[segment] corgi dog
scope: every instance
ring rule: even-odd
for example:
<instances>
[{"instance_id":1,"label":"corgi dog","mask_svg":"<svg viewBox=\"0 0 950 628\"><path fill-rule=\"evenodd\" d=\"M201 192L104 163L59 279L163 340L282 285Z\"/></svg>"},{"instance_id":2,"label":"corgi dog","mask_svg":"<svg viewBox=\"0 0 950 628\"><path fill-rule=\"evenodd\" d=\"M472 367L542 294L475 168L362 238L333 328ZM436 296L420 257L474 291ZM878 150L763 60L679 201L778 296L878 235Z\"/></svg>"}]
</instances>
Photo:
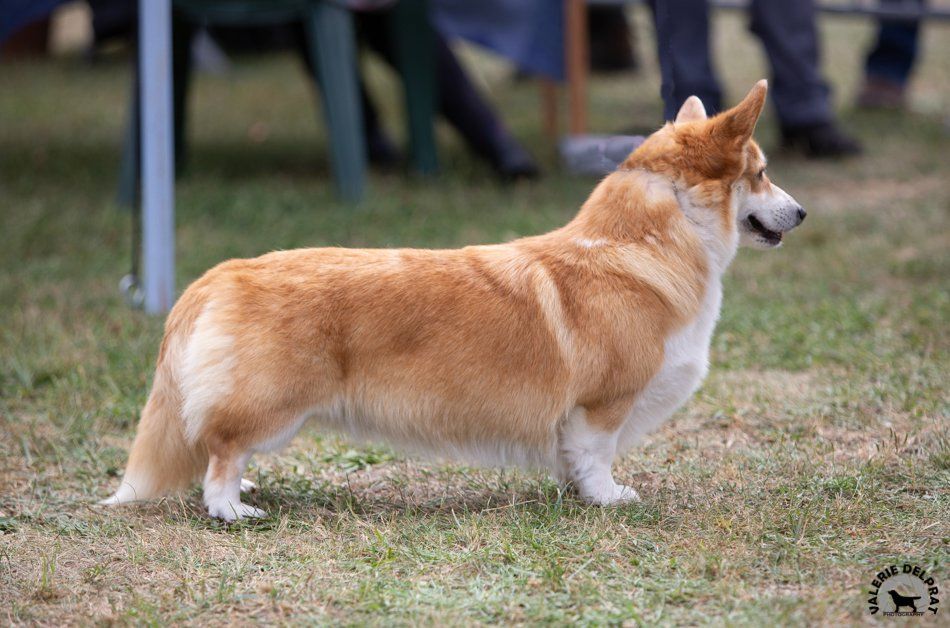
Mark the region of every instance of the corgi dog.
<instances>
[{"instance_id":1,"label":"corgi dog","mask_svg":"<svg viewBox=\"0 0 950 628\"><path fill-rule=\"evenodd\" d=\"M358 250L334 248L292 250L223 262L188 287L168 316L151 392L143 411L122 483L106 504L148 499L186 488L203 476L203 499L211 516L227 520L262 516L265 512L241 501L242 474L252 455L282 448L308 420L354 436L478 463L524 466L549 470L591 504L606 505L638 499L635 489L615 483L611 469L614 459L671 415L697 389L707 372L709 348L722 297L721 278L740 244L772 249L806 217L801 205L768 179L765 156L751 137L767 97L764 79L736 107L710 118L697 97L688 98L675 119L647 138L619 167L600 182L572 221L555 231L506 243L449 250Z\"/></svg>"}]
</instances>

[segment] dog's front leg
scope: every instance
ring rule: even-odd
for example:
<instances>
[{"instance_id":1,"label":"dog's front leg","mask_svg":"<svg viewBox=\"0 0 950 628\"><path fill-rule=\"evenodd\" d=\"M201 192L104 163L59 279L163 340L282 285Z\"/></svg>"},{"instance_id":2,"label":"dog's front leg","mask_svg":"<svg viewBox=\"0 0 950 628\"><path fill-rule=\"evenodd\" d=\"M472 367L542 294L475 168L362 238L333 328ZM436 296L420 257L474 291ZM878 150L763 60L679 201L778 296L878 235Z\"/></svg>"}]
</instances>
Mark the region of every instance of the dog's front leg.
<instances>
[{"instance_id":1,"label":"dog's front leg","mask_svg":"<svg viewBox=\"0 0 950 628\"><path fill-rule=\"evenodd\" d=\"M616 451L621 426L633 400L625 399L593 408L576 407L569 413L561 429L559 445L560 465L563 479L573 484L582 499L592 504L609 505L639 499L637 492L630 487L617 484L612 477L611 468Z\"/></svg>"}]
</instances>

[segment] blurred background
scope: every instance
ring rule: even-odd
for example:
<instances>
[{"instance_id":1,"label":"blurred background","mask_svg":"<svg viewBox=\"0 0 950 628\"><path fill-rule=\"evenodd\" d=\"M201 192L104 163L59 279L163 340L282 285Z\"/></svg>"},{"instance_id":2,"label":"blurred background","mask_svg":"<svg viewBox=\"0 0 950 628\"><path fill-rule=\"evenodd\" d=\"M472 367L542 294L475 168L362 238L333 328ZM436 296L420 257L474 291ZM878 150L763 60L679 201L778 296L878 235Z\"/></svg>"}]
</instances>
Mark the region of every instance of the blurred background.
<instances>
[{"instance_id":1,"label":"blurred background","mask_svg":"<svg viewBox=\"0 0 950 628\"><path fill-rule=\"evenodd\" d=\"M145 212L160 220L145 220L147 276L164 287L149 309L164 312L183 283L220 258L308 244L440 246L544 230L568 217L594 182L694 93L712 113L737 100L757 77L771 77L771 107L761 134L766 148L779 150L809 172L894 176L894 156L884 148L889 133L902 128L930 141L945 140L948 132L946 43L949 5L943 1L873 0L785 3L676 0L642 2L406 0L301 1L184 0L162 3L170 33L153 14L142 21L160 47L141 54L138 7L134 0L80 2L4 0L0 3L0 101L4 207L30 205L55 213L49 229L68 229L71 214L131 250L108 250L111 276L130 274L122 288L132 304L141 305L142 185L162 192ZM177 179L142 177L143 147L174 164ZM141 120L149 103L169 119L174 132ZM7 209L8 233L33 214ZM89 253L104 263L107 250L98 246ZM143 81L145 67L159 68L153 80ZM49 202L66 194L67 204Z\"/></svg>"}]
</instances>

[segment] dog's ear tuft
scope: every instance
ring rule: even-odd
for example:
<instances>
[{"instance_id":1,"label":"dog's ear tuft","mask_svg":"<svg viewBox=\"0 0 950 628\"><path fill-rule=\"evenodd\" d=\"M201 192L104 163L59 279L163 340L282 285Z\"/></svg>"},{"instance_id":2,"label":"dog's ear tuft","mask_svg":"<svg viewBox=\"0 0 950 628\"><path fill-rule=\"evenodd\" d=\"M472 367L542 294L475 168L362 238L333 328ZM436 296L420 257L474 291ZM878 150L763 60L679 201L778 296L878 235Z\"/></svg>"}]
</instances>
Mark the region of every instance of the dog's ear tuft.
<instances>
[{"instance_id":1,"label":"dog's ear tuft","mask_svg":"<svg viewBox=\"0 0 950 628\"><path fill-rule=\"evenodd\" d=\"M707 114L704 106L701 100L696 95L691 95L682 105L675 119L675 123L681 123L685 122L707 120Z\"/></svg>"},{"instance_id":2,"label":"dog's ear tuft","mask_svg":"<svg viewBox=\"0 0 950 628\"><path fill-rule=\"evenodd\" d=\"M762 78L739 104L714 118L716 134L723 139L732 141L740 145L745 145L751 138L758 120L765 105L768 88L768 82Z\"/></svg>"}]
</instances>

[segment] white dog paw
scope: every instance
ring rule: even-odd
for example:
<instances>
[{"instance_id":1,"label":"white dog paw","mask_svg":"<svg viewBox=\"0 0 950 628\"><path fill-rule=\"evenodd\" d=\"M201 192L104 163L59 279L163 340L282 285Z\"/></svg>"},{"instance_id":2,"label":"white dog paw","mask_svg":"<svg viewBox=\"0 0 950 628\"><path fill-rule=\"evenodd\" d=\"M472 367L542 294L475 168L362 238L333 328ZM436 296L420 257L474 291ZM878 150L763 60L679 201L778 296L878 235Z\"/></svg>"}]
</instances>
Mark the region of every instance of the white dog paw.
<instances>
[{"instance_id":1,"label":"white dog paw","mask_svg":"<svg viewBox=\"0 0 950 628\"><path fill-rule=\"evenodd\" d=\"M601 506L608 506L621 504L636 501L640 501L640 497L636 490L628 486L613 484L615 485L604 487L600 490L589 493L582 493L582 498L590 504Z\"/></svg>"},{"instance_id":2,"label":"white dog paw","mask_svg":"<svg viewBox=\"0 0 950 628\"><path fill-rule=\"evenodd\" d=\"M224 501L208 504L208 512L211 517L221 519L227 522L231 522L243 518L258 518L266 516L266 511L240 502L235 503Z\"/></svg>"},{"instance_id":3,"label":"white dog paw","mask_svg":"<svg viewBox=\"0 0 950 628\"><path fill-rule=\"evenodd\" d=\"M610 503L615 504L619 503L636 502L640 501L641 499L637 491L631 487L623 485L616 485L614 491L613 498Z\"/></svg>"},{"instance_id":4,"label":"white dog paw","mask_svg":"<svg viewBox=\"0 0 950 628\"><path fill-rule=\"evenodd\" d=\"M243 493L256 491L257 485L253 482L249 480L242 478L241 480L240 491Z\"/></svg>"}]
</instances>

